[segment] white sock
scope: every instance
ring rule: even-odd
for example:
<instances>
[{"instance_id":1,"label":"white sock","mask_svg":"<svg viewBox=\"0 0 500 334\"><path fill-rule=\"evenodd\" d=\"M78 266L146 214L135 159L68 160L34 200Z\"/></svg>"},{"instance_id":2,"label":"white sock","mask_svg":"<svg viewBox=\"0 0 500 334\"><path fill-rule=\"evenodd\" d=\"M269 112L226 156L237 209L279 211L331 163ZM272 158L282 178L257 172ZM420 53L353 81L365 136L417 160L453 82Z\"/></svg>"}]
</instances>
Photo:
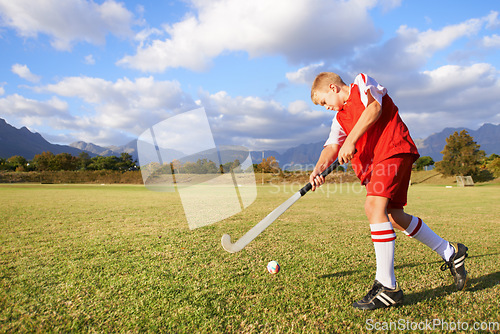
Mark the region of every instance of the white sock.
<instances>
[{"instance_id":1,"label":"white sock","mask_svg":"<svg viewBox=\"0 0 500 334\"><path fill-rule=\"evenodd\" d=\"M396 280L394 270L394 255L396 234L393 229L391 222L384 222L386 223L370 224L371 234L375 250L377 267L376 274L376 280L386 287L393 289L396 287Z\"/></svg>"},{"instance_id":2,"label":"white sock","mask_svg":"<svg viewBox=\"0 0 500 334\"><path fill-rule=\"evenodd\" d=\"M433 250L439 255L446 261L448 261L454 253L454 249L449 242L439 236L423 222L420 218L413 216L409 226L404 232L407 235L423 243Z\"/></svg>"}]
</instances>

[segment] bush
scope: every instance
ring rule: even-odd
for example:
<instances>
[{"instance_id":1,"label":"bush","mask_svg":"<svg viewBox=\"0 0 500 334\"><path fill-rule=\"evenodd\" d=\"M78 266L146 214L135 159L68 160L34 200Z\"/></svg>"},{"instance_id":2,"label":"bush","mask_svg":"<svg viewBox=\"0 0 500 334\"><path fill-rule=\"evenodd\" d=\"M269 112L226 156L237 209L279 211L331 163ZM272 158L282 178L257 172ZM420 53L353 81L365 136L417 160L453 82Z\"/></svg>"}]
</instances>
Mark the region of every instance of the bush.
<instances>
[{"instance_id":1,"label":"bush","mask_svg":"<svg viewBox=\"0 0 500 334\"><path fill-rule=\"evenodd\" d=\"M141 173L140 171L128 171L124 172L120 171L104 170L102 171L47 171L39 172L35 171L31 172L16 172L6 171L0 172L0 183L54 183L58 184L73 183L94 183L99 184L103 183L108 184L143 184Z\"/></svg>"},{"instance_id":2,"label":"bush","mask_svg":"<svg viewBox=\"0 0 500 334\"><path fill-rule=\"evenodd\" d=\"M494 177L500 177L500 157L498 157L487 163L486 168L492 173Z\"/></svg>"}]
</instances>

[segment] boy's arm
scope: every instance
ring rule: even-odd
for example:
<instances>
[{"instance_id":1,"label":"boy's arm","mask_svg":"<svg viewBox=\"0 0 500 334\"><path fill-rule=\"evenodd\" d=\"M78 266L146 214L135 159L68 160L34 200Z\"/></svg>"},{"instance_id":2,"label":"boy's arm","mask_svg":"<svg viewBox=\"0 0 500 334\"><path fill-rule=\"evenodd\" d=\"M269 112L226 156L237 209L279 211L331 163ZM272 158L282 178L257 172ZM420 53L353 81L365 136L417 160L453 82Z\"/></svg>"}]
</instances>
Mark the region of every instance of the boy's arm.
<instances>
[{"instance_id":1,"label":"boy's arm","mask_svg":"<svg viewBox=\"0 0 500 334\"><path fill-rule=\"evenodd\" d=\"M337 157L340 147L340 145L336 144L330 144L332 145L325 146L312 173L310 175L309 181L312 186L311 190L313 191L325 182L325 178L320 175Z\"/></svg>"},{"instance_id":2,"label":"boy's arm","mask_svg":"<svg viewBox=\"0 0 500 334\"><path fill-rule=\"evenodd\" d=\"M355 153L355 147L356 143L359 139L379 118L382 112L382 108L380 104L374 99L369 89L368 92L368 102L367 106L363 112L353 128L347 137L338 154L340 164L344 164L350 161L353 157Z\"/></svg>"}]
</instances>

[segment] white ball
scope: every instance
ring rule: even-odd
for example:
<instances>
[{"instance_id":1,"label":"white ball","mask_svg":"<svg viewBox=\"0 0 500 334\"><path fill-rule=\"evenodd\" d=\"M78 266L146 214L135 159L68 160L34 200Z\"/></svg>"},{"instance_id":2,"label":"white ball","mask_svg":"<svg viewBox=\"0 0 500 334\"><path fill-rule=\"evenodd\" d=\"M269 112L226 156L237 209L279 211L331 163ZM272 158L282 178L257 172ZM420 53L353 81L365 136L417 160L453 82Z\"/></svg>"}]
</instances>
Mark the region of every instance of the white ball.
<instances>
[{"instance_id":1,"label":"white ball","mask_svg":"<svg viewBox=\"0 0 500 334\"><path fill-rule=\"evenodd\" d=\"M274 261L270 261L267 265L267 269L269 273L274 274L278 273L280 269L280 264L279 266L278 262L273 260Z\"/></svg>"}]
</instances>

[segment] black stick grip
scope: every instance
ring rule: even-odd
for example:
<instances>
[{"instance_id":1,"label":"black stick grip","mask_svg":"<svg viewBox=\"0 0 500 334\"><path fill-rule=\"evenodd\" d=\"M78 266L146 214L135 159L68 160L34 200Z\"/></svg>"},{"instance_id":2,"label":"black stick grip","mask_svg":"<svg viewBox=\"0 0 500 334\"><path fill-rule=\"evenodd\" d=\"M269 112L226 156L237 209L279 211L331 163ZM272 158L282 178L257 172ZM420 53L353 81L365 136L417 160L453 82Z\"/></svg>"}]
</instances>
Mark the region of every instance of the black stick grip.
<instances>
[{"instance_id":1,"label":"black stick grip","mask_svg":"<svg viewBox=\"0 0 500 334\"><path fill-rule=\"evenodd\" d=\"M337 168L339 165L338 159L336 159L333 163L326 168L320 175L324 177L325 177ZM302 187L299 191L301 195L302 196L303 196L309 191L312 189L312 185L309 181L303 188Z\"/></svg>"}]
</instances>

